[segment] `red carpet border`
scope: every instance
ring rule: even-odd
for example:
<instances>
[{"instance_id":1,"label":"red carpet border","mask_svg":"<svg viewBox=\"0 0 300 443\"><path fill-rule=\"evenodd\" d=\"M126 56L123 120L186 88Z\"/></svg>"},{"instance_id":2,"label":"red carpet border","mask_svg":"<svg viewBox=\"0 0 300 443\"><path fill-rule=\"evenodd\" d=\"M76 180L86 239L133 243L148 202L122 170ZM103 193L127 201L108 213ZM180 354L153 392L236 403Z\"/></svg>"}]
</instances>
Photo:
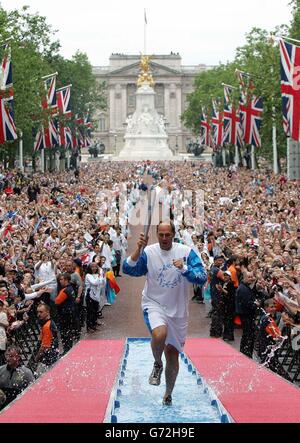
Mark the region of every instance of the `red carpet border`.
<instances>
[{"instance_id":1,"label":"red carpet border","mask_svg":"<svg viewBox=\"0 0 300 443\"><path fill-rule=\"evenodd\" d=\"M188 339L184 351L196 368L216 394L227 411L236 423L300 423L300 390L272 372L262 367L219 339Z\"/></svg>"},{"instance_id":2,"label":"red carpet border","mask_svg":"<svg viewBox=\"0 0 300 443\"><path fill-rule=\"evenodd\" d=\"M82 340L46 374L39 379L36 384L26 390L21 397L17 400L6 410L0 414L0 423L102 423L104 418L112 389L115 383L124 349L125 340L112 340L94 341Z\"/></svg>"}]
</instances>

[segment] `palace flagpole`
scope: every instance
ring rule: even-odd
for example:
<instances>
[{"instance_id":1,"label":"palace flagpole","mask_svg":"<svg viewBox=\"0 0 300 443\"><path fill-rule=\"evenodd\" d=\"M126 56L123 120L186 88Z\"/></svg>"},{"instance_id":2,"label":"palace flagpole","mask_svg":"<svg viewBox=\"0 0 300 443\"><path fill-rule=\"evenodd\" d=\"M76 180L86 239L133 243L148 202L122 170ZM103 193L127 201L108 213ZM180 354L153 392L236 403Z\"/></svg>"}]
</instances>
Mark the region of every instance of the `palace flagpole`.
<instances>
[{"instance_id":1,"label":"palace flagpole","mask_svg":"<svg viewBox=\"0 0 300 443\"><path fill-rule=\"evenodd\" d=\"M147 55L147 22L146 9L144 9L144 55Z\"/></svg>"}]
</instances>

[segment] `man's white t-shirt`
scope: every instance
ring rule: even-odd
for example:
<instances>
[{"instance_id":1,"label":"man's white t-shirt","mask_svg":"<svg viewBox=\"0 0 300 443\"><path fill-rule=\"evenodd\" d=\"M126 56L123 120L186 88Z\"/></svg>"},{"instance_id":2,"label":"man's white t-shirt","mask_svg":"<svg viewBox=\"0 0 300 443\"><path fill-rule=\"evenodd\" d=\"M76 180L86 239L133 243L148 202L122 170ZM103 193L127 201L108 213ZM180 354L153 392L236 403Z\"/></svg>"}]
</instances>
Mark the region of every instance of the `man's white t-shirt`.
<instances>
[{"instance_id":1,"label":"man's white t-shirt","mask_svg":"<svg viewBox=\"0 0 300 443\"><path fill-rule=\"evenodd\" d=\"M154 307L156 305L162 307L168 316L178 318L188 317L189 289L189 283L186 278L182 275L182 271L176 268L173 263L173 260L184 259L185 263L190 253L191 248L185 245L174 243L171 250L167 251L161 249L158 243L153 245L146 247L144 252L147 256L147 266L148 270L146 283L143 291L142 304L143 309Z\"/></svg>"}]
</instances>

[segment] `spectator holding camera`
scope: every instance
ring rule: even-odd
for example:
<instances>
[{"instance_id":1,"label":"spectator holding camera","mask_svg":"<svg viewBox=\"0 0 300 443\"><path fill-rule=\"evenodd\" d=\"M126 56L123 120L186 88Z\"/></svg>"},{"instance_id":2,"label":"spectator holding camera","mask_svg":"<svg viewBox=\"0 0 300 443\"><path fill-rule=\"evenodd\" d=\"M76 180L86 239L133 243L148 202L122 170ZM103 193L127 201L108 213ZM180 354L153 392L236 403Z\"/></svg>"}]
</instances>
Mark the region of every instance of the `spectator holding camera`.
<instances>
[{"instance_id":1,"label":"spectator holding camera","mask_svg":"<svg viewBox=\"0 0 300 443\"><path fill-rule=\"evenodd\" d=\"M7 343L7 339L6 330L9 325L9 324L6 311L5 302L0 300L0 366L4 364L5 361L4 356L6 348Z\"/></svg>"}]
</instances>

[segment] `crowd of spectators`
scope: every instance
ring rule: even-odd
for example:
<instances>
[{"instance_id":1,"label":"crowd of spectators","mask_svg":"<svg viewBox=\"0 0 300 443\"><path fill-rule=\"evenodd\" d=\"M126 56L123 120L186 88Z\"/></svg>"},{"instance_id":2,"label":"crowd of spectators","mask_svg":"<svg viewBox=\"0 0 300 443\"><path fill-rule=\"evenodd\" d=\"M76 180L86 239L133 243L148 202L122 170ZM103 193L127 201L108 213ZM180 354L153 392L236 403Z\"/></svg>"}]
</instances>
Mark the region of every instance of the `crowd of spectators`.
<instances>
[{"instance_id":1,"label":"crowd of spectators","mask_svg":"<svg viewBox=\"0 0 300 443\"><path fill-rule=\"evenodd\" d=\"M276 176L267 169L253 171L233 166L227 169L218 169L205 166L195 169L188 165L177 165L168 173L172 178L168 180L170 189L187 189L195 191L204 190L204 222L202 226L194 225L186 226L178 233L178 241L183 241L196 249L206 265L209 277L208 285L200 295L195 292L194 301L202 304L204 298L210 299L211 310L209 315L211 319L210 336L224 339L229 342L234 342L234 331L237 326L242 328L240 351L252 359L254 354L262 364L288 378L292 379L282 366L280 360L281 348L292 346L298 357L292 359L297 365L294 379L299 380L300 370L298 337L300 333L300 184L296 181L288 181L284 175Z\"/></svg>"},{"instance_id":2,"label":"crowd of spectators","mask_svg":"<svg viewBox=\"0 0 300 443\"><path fill-rule=\"evenodd\" d=\"M105 162L98 164L82 165L80 172L69 171L58 173L24 174L17 170L0 172L0 402L4 406L31 382L50 367L85 334L100 330L104 307L114 302L116 284L127 247L127 240L130 235L130 216L139 201L144 201L148 187L144 180L145 175L152 174L153 185L161 188L160 201L176 225L176 241L188 244L200 255L208 271L209 279L205 288L194 288L194 302L211 304L211 325L209 333L211 337L220 337L229 342L234 341L235 325L239 321L242 329L241 352L251 358L256 347L260 361L271 369L285 375L273 348L292 341L300 326L300 197L299 182L288 182L284 175L276 176L266 169L252 171L242 168L214 168L210 165L188 162L154 162L150 163ZM204 194L204 211L199 213L195 193L201 190ZM23 375L16 377L20 385L14 385L14 373ZM187 211L192 217L186 218Z\"/></svg>"}]
</instances>

